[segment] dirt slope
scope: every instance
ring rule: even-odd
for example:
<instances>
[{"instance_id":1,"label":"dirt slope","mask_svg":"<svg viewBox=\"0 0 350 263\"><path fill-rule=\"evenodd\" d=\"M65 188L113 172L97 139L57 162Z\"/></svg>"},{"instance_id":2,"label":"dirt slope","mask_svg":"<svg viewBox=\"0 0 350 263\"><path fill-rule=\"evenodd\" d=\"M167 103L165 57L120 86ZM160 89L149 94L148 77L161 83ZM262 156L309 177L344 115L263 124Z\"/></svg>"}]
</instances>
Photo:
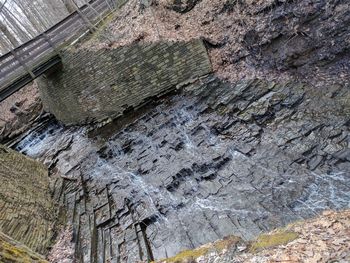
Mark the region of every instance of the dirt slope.
<instances>
[{"instance_id":1,"label":"dirt slope","mask_svg":"<svg viewBox=\"0 0 350 263\"><path fill-rule=\"evenodd\" d=\"M255 76L267 79L288 78L308 80L314 84L341 82L349 82L350 6L347 0L333 1L299 0L295 1L285 0L204 0L200 1L188 0L160 0L146 1L130 0L115 16L111 17L106 25L90 42L84 43L82 47L89 48L109 48L141 41L150 42L165 40L169 41L188 40L194 38L202 38L206 40L209 51L214 68L221 77L233 80Z\"/></svg>"}]
</instances>

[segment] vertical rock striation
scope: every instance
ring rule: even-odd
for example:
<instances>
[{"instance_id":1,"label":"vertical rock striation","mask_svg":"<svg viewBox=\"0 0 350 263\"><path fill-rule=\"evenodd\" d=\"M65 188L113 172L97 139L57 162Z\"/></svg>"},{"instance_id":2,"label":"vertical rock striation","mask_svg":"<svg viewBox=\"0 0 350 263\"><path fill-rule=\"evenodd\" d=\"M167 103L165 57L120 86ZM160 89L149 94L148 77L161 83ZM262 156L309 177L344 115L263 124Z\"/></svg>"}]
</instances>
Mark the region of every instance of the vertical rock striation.
<instances>
[{"instance_id":1,"label":"vertical rock striation","mask_svg":"<svg viewBox=\"0 0 350 263\"><path fill-rule=\"evenodd\" d=\"M69 220L73 223L77 255L86 262L101 262L105 259L132 263L141 260L159 259L172 256L183 250L191 249L229 235L239 236L246 240L252 239L262 232L286 225L290 222L315 216L323 210L349 208L349 173L350 169L349 148L349 115L350 105L348 101L349 91L348 86L334 86L322 91L302 83L271 83L256 79L226 84L217 79L209 77L187 87L184 93L165 100L158 106L146 112L122 130L115 130L110 126L94 132L101 135L107 129L112 136L93 138L83 129L52 127L26 138L17 148L43 161L65 176L64 184L57 189L69 210Z\"/></svg>"},{"instance_id":2,"label":"vertical rock striation","mask_svg":"<svg viewBox=\"0 0 350 263\"><path fill-rule=\"evenodd\" d=\"M46 253L53 235L53 230L55 219L55 209L49 191L49 183L48 172L45 166L18 153L5 147L0 145L0 231L37 252L44 254Z\"/></svg>"}]
</instances>

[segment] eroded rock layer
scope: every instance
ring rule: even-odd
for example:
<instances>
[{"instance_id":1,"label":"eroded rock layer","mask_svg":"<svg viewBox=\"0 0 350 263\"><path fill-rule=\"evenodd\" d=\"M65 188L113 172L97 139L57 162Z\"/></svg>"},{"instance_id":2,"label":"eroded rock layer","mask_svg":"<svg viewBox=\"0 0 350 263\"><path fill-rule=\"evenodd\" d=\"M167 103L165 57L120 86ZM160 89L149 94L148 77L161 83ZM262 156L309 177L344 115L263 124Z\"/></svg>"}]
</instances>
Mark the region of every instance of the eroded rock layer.
<instances>
[{"instance_id":1,"label":"eroded rock layer","mask_svg":"<svg viewBox=\"0 0 350 263\"><path fill-rule=\"evenodd\" d=\"M53 236L54 224L56 217L54 205L49 192L49 182L48 171L46 167L38 162L30 159L10 149L0 145L0 231L37 252L45 254L50 245L51 240Z\"/></svg>"},{"instance_id":2,"label":"eroded rock layer","mask_svg":"<svg viewBox=\"0 0 350 263\"><path fill-rule=\"evenodd\" d=\"M96 137L91 137L86 129L64 128L56 124L23 140L18 149L41 160L50 167L52 171L64 175L64 183L56 185L55 196L69 208L70 219L73 223L77 257L84 262L101 262L110 258L114 262L135 262L139 260L167 258L185 249L190 249L229 235L239 236L247 240L254 238L261 232L285 225L290 222L314 216L323 210L349 208L350 151L349 144L349 86L333 86L321 90L299 83L268 83L257 79L235 83L223 83L215 78L207 78L185 88L184 92L164 101L121 130L114 130L112 125L98 131Z\"/></svg>"}]
</instances>

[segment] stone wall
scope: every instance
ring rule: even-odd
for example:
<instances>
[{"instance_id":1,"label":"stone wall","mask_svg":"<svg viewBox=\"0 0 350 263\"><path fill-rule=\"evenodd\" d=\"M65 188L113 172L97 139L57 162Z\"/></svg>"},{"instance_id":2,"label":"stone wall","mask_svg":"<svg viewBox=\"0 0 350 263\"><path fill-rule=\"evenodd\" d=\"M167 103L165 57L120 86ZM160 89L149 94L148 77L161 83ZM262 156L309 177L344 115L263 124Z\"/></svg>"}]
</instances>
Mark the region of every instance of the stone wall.
<instances>
[{"instance_id":1,"label":"stone wall","mask_svg":"<svg viewBox=\"0 0 350 263\"><path fill-rule=\"evenodd\" d=\"M53 235L53 230L55 218L54 206L49 193L49 183L48 172L45 166L18 153L5 147L0 145L0 231L37 252L44 254L46 253Z\"/></svg>"},{"instance_id":2,"label":"stone wall","mask_svg":"<svg viewBox=\"0 0 350 263\"><path fill-rule=\"evenodd\" d=\"M39 80L39 85L44 106L60 120L67 124L73 124L99 121L108 117L116 117L122 115L124 111L133 108L137 108L147 102L150 98L164 94L173 88L178 84L211 72L211 66L206 49L201 40L196 40L189 42L163 42L147 44L134 44L129 46L112 49L89 50L85 49L75 50L69 50L64 53L62 59L62 69L54 71Z\"/></svg>"}]
</instances>

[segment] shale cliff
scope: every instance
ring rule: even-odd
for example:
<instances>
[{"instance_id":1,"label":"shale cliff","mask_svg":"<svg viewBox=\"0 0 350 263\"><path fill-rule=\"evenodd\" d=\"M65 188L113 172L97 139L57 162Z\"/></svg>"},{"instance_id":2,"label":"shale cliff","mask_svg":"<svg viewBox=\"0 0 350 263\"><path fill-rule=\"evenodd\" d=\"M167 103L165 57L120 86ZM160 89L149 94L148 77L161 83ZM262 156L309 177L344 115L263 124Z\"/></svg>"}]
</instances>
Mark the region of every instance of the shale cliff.
<instances>
[{"instance_id":1,"label":"shale cliff","mask_svg":"<svg viewBox=\"0 0 350 263\"><path fill-rule=\"evenodd\" d=\"M131 263L153 261L177 262L246 262L268 261L347 262L350 257L347 235L349 231L350 187L350 8L347 0L157 0L143 1L131 0L109 17L105 24L88 39L65 51L61 68L49 73L38 82L46 109L57 117L41 123L34 130L13 144L16 150L44 163L50 172L52 195L55 201L66 208L69 227L61 241L63 248L57 248L53 262L73 261L98 263L111 262ZM0 229L37 251L45 251L50 237L52 204L45 191L48 187L47 171L40 165L32 163L22 156L15 157L32 164L27 170L11 159L16 154L7 148L0 148L0 174L6 181L0 192L5 204L0 207L7 215ZM276 235L263 233L286 227L288 231ZM58 119L68 124L91 123L83 126L65 126ZM57 252L66 250L65 259L60 258ZM10 170L15 170L16 180L12 180ZM32 227L24 228L29 217ZM30 215L22 215L24 206ZM17 221L11 219L14 212Z\"/></svg>"},{"instance_id":2,"label":"shale cliff","mask_svg":"<svg viewBox=\"0 0 350 263\"><path fill-rule=\"evenodd\" d=\"M4 233L17 241L22 243L31 249L39 253L46 254L51 244L56 216L56 211L49 192L49 184L48 171L46 167L38 162L22 155L6 147L0 145L0 178L1 182L0 187L0 231Z\"/></svg>"},{"instance_id":3,"label":"shale cliff","mask_svg":"<svg viewBox=\"0 0 350 263\"><path fill-rule=\"evenodd\" d=\"M350 105L343 98L349 96L349 88L335 86L333 90L322 90L298 82L276 83L255 79L230 83L211 76L186 86L180 94L160 100L158 105L143 111L130 122L119 118L113 123L93 131L88 128L66 128L54 123L35 134L29 136L19 144L17 149L44 162L64 176L66 182L57 186L57 192L62 194L60 198L68 208L68 218L73 226L73 235L76 239L75 254L85 262L117 259L121 262L136 262L140 260L157 260L171 257L184 250L189 250L232 234L246 241L253 240L262 232L268 231L295 221L315 217L324 210L349 208L348 196L350 163L349 158L349 122L347 113ZM120 122L126 122L126 126L120 126Z\"/></svg>"}]
</instances>

